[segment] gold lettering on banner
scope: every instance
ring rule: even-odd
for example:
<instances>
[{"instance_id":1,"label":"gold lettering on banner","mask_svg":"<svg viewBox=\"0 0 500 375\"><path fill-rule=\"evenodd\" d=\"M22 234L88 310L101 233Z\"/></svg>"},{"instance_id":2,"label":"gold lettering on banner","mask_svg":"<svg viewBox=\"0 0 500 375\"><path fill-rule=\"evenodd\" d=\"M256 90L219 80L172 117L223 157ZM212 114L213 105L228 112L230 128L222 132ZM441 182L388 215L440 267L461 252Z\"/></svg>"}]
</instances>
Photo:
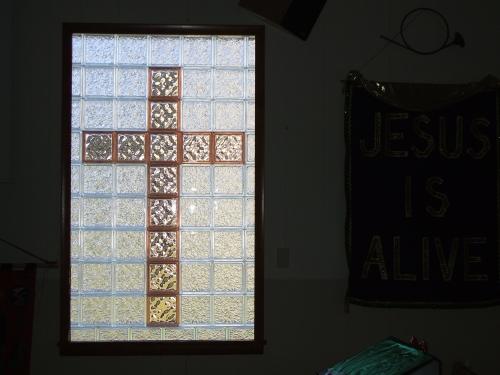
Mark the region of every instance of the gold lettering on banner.
<instances>
[{"instance_id":1,"label":"gold lettering on banner","mask_svg":"<svg viewBox=\"0 0 500 375\"><path fill-rule=\"evenodd\" d=\"M447 260L444 252L444 248L441 239L436 237L434 241L440 266L443 281L449 282L453 277L459 245L459 238L453 238L450 253Z\"/></svg>"},{"instance_id":2,"label":"gold lettering on banner","mask_svg":"<svg viewBox=\"0 0 500 375\"><path fill-rule=\"evenodd\" d=\"M473 245L483 245L487 243L487 237L466 237L463 239L464 243L464 281L488 281L488 274L470 274L470 265L473 263L481 263L481 256L474 256L470 255L470 247Z\"/></svg>"},{"instance_id":3,"label":"gold lettering on banner","mask_svg":"<svg viewBox=\"0 0 500 375\"><path fill-rule=\"evenodd\" d=\"M430 250L429 237L423 237L422 240L422 279L427 282L430 278Z\"/></svg>"},{"instance_id":4,"label":"gold lettering on banner","mask_svg":"<svg viewBox=\"0 0 500 375\"><path fill-rule=\"evenodd\" d=\"M381 143L382 121L380 112L376 112L374 116L374 125L373 142L373 146L370 150L367 146L367 142L363 139L360 140L360 148L363 156L368 157L373 157L377 156L381 149Z\"/></svg>"},{"instance_id":5,"label":"gold lettering on banner","mask_svg":"<svg viewBox=\"0 0 500 375\"><path fill-rule=\"evenodd\" d=\"M408 151L400 150L396 150L392 149L391 145L391 141L404 139L404 132L393 132L391 128L391 122L398 120L404 120L408 119L408 113L388 113L385 119L384 145L384 150L385 156L390 157L408 157Z\"/></svg>"},{"instance_id":6,"label":"gold lettering on banner","mask_svg":"<svg viewBox=\"0 0 500 375\"><path fill-rule=\"evenodd\" d=\"M427 179L426 186L426 191L433 197L441 201L441 204L438 210L429 205L426 205L426 210L431 216L436 217L444 217L450 205L447 195L441 192L435 190L435 184L441 185L445 181L441 177L435 176Z\"/></svg>"},{"instance_id":7,"label":"gold lettering on banner","mask_svg":"<svg viewBox=\"0 0 500 375\"><path fill-rule=\"evenodd\" d=\"M454 159L459 158L462 153L463 149L463 132L464 134L463 125L463 116L457 116L456 121L455 143L453 152L448 150L447 133L447 129L446 118L441 116L439 119L439 148L442 156L448 159Z\"/></svg>"},{"instance_id":8,"label":"gold lettering on banner","mask_svg":"<svg viewBox=\"0 0 500 375\"><path fill-rule=\"evenodd\" d=\"M427 144L425 148L422 150L415 146L410 147L414 151L414 156L418 158L427 158L433 151L435 147L434 137L430 134L426 132L421 127L430 123L431 121L429 117L424 114L422 114L413 119L413 130L417 136L425 140Z\"/></svg>"},{"instance_id":9,"label":"gold lettering on banner","mask_svg":"<svg viewBox=\"0 0 500 375\"><path fill-rule=\"evenodd\" d=\"M416 275L409 273L401 273L401 253L400 236L393 236L393 264L394 280L403 281L416 281Z\"/></svg>"},{"instance_id":10,"label":"gold lettering on banner","mask_svg":"<svg viewBox=\"0 0 500 375\"><path fill-rule=\"evenodd\" d=\"M388 280L388 275L385 260L383 253L383 249L382 245L381 236L373 236L369 247L368 254L367 258L364 263L361 277L364 279L368 278L369 273L371 266L377 266L382 280Z\"/></svg>"},{"instance_id":11,"label":"gold lettering on banner","mask_svg":"<svg viewBox=\"0 0 500 375\"><path fill-rule=\"evenodd\" d=\"M473 120L470 129L472 134L477 140L481 142L482 146L478 151L474 151L472 147L467 148L467 152L472 158L477 159L481 159L488 153L491 148L491 144L489 139L487 135L481 133L479 127L488 127L490 124L489 120L482 118L478 118Z\"/></svg>"},{"instance_id":12,"label":"gold lettering on banner","mask_svg":"<svg viewBox=\"0 0 500 375\"><path fill-rule=\"evenodd\" d=\"M410 176L406 176L405 179L405 218L411 218L412 216L412 195L411 197L412 191L412 177Z\"/></svg>"}]
</instances>

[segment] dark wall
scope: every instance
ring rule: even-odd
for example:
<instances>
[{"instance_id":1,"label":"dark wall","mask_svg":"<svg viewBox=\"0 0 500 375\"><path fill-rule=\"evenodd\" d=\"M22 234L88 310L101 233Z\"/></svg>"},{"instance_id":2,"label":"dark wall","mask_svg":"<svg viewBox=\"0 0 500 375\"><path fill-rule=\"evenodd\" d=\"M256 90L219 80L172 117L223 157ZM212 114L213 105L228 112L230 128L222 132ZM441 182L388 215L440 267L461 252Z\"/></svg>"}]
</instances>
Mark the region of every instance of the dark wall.
<instances>
[{"instance_id":1,"label":"dark wall","mask_svg":"<svg viewBox=\"0 0 500 375\"><path fill-rule=\"evenodd\" d=\"M480 374L499 374L500 370L495 342L500 333L499 308L454 311L352 308L349 314L344 313L343 303L347 274L344 252L343 131L343 100L340 81L350 69L361 69L367 78L392 81L459 82L477 80L489 73L500 76L500 30L498 1L403 1L339 0L328 2L308 41L304 42L273 27L266 27L266 217L265 236L266 266L265 330L268 343L263 356L224 356L95 358L59 357L58 352L58 273L54 270L41 270L38 285L32 359L33 374L59 373L88 374L155 372L161 374L310 374L343 358L388 335L394 335L405 339L412 335L425 338L430 344L430 351L444 361L446 374L454 360L466 361ZM236 0L189 1L147 0L11 0L2 2L2 55L0 59L1 111L0 180L8 179L0 184L0 235L50 259L57 259L60 248L60 188L61 22L121 22L175 24L258 24L262 21L239 7ZM452 31L459 30L467 41L466 49L450 48L434 56L419 56L393 46L384 49L379 34L394 35L404 14L417 6L433 6L447 15ZM413 35L419 43L432 42L442 37L432 23L422 33ZM290 248L289 268L276 267L276 248ZM2 248L1 262L21 259Z\"/></svg>"}]
</instances>

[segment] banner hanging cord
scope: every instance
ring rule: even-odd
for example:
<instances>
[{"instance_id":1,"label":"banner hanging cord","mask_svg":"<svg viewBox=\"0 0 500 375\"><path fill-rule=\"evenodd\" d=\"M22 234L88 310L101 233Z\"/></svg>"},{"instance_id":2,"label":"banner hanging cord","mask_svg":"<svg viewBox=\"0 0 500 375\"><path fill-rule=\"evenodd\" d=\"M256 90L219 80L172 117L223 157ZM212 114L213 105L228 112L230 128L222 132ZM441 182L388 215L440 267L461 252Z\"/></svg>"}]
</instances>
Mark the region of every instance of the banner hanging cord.
<instances>
[{"instance_id":1,"label":"banner hanging cord","mask_svg":"<svg viewBox=\"0 0 500 375\"><path fill-rule=\"evenodd\" d=\"M29 256L38 260L42 262L44 266L51 267L57 267L57 262L48 260L33 253L11 242L0 237L0 242L2 242Z\"/></svg>"}]
</instances>

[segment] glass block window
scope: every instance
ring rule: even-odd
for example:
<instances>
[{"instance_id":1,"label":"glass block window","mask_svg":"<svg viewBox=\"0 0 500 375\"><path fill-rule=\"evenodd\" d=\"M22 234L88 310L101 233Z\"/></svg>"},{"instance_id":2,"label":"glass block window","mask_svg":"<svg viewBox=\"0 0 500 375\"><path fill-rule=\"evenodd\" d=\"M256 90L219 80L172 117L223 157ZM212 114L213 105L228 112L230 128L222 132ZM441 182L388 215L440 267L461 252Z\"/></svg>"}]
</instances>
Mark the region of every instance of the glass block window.
<instances>
[{"instance_id":1,"label":"glass block window","mask_svg":"<svg viewBox=\"0 0 500 375\"><path fill-rule=\"evenodd\" d=\"M70 131L70 239L68 246L70 265L70 318L69 342L96 341L196 341L254 341L255 281L255 125L255 35L137 35L72 33L72 45Z\"/></svg>"}]
</instances>

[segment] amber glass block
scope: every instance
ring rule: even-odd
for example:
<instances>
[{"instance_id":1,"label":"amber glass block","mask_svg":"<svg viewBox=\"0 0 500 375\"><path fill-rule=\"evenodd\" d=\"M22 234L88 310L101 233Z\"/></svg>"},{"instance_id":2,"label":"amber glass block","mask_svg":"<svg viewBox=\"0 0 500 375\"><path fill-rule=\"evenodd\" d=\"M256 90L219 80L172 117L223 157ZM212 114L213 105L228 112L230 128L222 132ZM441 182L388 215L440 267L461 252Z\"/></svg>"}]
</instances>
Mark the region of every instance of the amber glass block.
<instances>
[{"instance_id":1,"label":"amber glass block","mask_svg":"<svg viewBox=\"0 0 500 375\"><path fill-rule=\"evenodd\" d=\"M151 161L177 161L177 134L151 134L151 145L150 143L151 152L150 157Z\"/></svg>"},{"instance_id":2,"label":"amber glass block","mask_svg":"<svg viewBox=\"0 0 500 375\"><path fill-rule=\"evenodd\" d=\"M217 134L215 137L215 162L243 162L243 135L227 135Z\"/></svg>"},{"instance_id":3,"label":"amber glass block","mask_svg":"<svg viewBox=\"0 0 500 375\"><path fill-rule=\"evenodd\" d=\"M150 225L155 226L177 226L177 199L150 199L150 216L149 221Z\"/></svg>"},{"instance_id":4,"label":"amber glass block","mask_svg":"<svg viewBox=\"0 0 500 375\"><path fill-rule=\"evenodd\" d=\"M154 130L155 129L169 129L173 130L177 129L178 125L178 102L152 102L150 105L150 128Z\"/></svg>"},{"instance_id":5,"label":"amber glass block","mask_svg":"<svg viewBox=\"0 0 500 375\"><path fill-rule=\"evenodd\" d=\"M118 134L118 161L144 161L145 157L145 134Z\"/></svg>"},{"instance_id":6,"label":"amber glass block","mask_svg":"<svg viewBox=\"0 0 500 375\"><path fill-rule=\"evenodd\" d=\"M149 192L153 194L177 194L178 190L177 183L177 176L178 172L177 167L173 166L167 167L150 167L149 186Z\"/></svg>"},{"instance_id":7,"label":"amber glass block","mask_svg":"<svg viewBox=\"0 0 500 375\"><path fill-rule=\"evenodd\" d=\"M194 135L184 135L183 140L183 162L208 162L210 159L210 136L207 134L196 134Z\"/></svg>"},{"instance_id":8,"label":"amber glass block","mask_svg":"<svg viewBox=\"0 0 500 375\"><path fill-rule=\"evenodd\" d=\"M177 264L149 264L149 287L150 291L175 292L177 289Z\"/></svg>"},{"instance_id":9,"label":"amber glass block","mask_svg":"<svg viewBox=\"0 0 500 375\"><path fill-rule=\"evenodd\" d=\"M176 232L150 232L149 235L150 246L150 250L149 254L150 258L161 259L177 258L177 236Z\"/></svg>"},{"instance_id":10,"label":"amber glass block","mask_svg":"<svg viewBox=\"0 0 500 375\"><path fill-rule=\"evenodd\" d=\"M160 297L148 297L148 310L149 322L153 324L170 323L176 323L176 319L177 315L176 311L177 301L176 297L172 296L162 296Z\"/></svg>"},{"instance_id":11,"label":"amber glass block","mask_svg":"<svg viewBox=\"0 0 500 375\"><path fill-rule=\"evenodd\" d=\"M178 70L174 69L156 69L151 71L150 90L150 97L175 97L179 95L179 74Z\"/></svg>"},{"instance_id":12,"label":"amber glass block","mask_svg":"<svg viewBox=\"0 0 500 375\"><path fill-rule=\"evenodd\" d=\"M84 135L85 157L85 161L112 161L112 135L108 133L88 133Z\"/></svg>"}]
</instances>

